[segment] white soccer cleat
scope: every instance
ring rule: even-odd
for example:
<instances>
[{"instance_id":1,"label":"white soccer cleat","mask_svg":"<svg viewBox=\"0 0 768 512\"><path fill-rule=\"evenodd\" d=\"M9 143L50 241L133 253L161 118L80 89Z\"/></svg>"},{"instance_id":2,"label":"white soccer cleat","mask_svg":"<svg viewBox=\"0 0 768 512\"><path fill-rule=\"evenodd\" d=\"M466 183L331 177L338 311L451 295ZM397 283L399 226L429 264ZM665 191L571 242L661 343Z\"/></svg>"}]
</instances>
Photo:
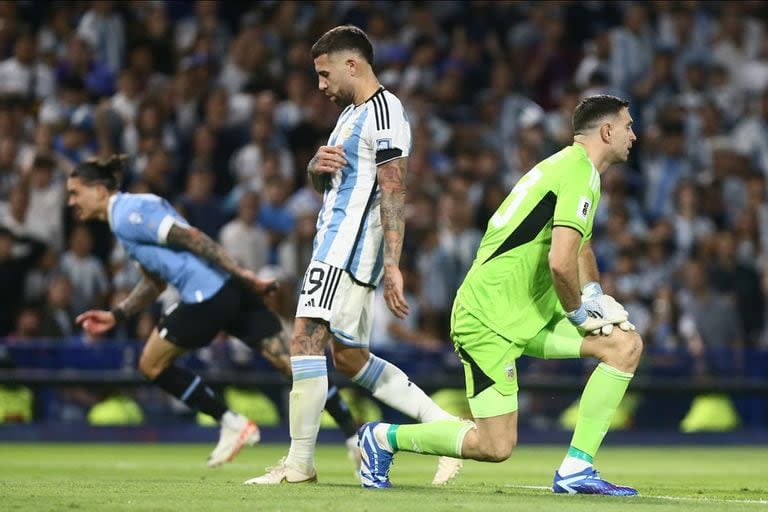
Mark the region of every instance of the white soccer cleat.
<instances>
[{"instance_id":1,"label":"white soccer cleat","mask_svg":"<svg viewBox=\"0 0 768 512\"><path fill-rule=\"evenodd\" d=\"M232 461L244 446L251 446L259 442L260 438L260 432L258 427L254 422L247 420L240 429L231 428L224 425L221 426L219 442L212 452L208 459L207 464L211 468L220 466L226 462Z\"/></svg>"},{"instance_id":2,"label":"white soccer cleat","mask_svg":"<svg viewBox=\"0 0 768 512\"><path fill-rule=\"evenodd\" d=\"M267 473L261 476L250 479L244 482L245 485L274 485L286 483L290 484L309 483L317 483L317 473L313 468L310 473L305 473L298 469L287 465L285 457L282 457L276 466L267 468Z\"/></svg>"},{"instance_id":3,"label":"white soccer cleat","mask_svg":"<svg viewBox=\"0 0 768 512\"><path fill-rule=\"evenodd\" d=\"M433 485L444 485L456 478L463 465L463 460L461 459L453 458L445 456L441 456L438 460L438 467L432 482Z\"/></svg>"},{"instance_id":4,"label":"white soccer cleat","mask_svg":"<svg viewBox=\"0 0 768 512\"><path fill-rule=\"evenodd\" d=\"M358 438L357 433L346 440L347 453L349 460L353 463L355 470L355 478L359 480L359 477L362 460L361 450L358 444Z\"/></svg>"}]
</instances>

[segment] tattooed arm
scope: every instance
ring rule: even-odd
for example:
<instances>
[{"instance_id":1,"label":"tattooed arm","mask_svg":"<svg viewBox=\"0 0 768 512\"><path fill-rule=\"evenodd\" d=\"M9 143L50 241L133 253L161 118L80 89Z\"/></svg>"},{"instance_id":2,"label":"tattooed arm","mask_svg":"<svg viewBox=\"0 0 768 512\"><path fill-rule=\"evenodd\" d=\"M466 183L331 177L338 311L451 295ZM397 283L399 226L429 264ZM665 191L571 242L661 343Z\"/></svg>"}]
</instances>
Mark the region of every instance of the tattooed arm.
<instances>
[{"instance_id":1,"label":"tattooed arm","mask_svg":"<svg viewBox=\"0 0 768 512\"><path fill-rule=\"evenodd\" d=\"M310 162L307 169L308 177L313 189L323 195L327 181L326 175L313 171L313 165L316 165L316 156Z\"/></svg>"},{"instance_id":2,"label":"tattooed arm","mask_svg":"<svg viewBox=\"0 0 768 512\"><path fill-rule=\"evenodd\" d=\"M96 336L105 334L121 321L143 310L153 303L167 285L163 280L139 266L142 278L125 299L109 311L90 310L79 315L76 319L76 323L80 325L91 335Z\"/></svg>"},{"instance_id":3,"label":"tattooed arm","mask_svg":"<svg viewBox=\"0 0 768 512\"><path fill-rule=\"evenodd\" d=\"M226 252L221 246L195 227L173 224L167 236L167 244L173 246L185 249L217 266L254 291L260 294L269 292L275 289L276 285L274 281L264 281L257 278L254 273L239 266Z\"/></svg>"},{"instance_id":4,"label":"tattooed arm","mask_svg":"<svg viewBox=\"0 0 768 512\"><path fill-rule=\"evenodd\" d=\"M403 293L403 279L399 267L399 263L402 250L405 224L404 214L405 198L405 182L407 162L407 158L399 158L383 164L377 168L377 179L381 192L381 198L380 207L384 241L384 296L389 309L399 318L406 318L409 308Z\"/></svg>"},{"instance_id":5,"label":"tattooed arm","mask_svg":"<svg viewBox=\"0 0 768 512\"><path fill-rule=\"evenodd\" d=\"M325 192L326 186L333 174L341 170L346 163L342 145L334 146L321 146L308 164L307 169L308 173L308 177L314 189L321 194Z\"/></svg>"},{"instance_id":6,"label":"tattooed arm","mask_svg":"<svg viewBox=\"0 0 768 512\"><path fill-rule=\"evenodd\" d=\"M161 278L145 269L139 265L139 269L142 275L142 278L125 299L124 299L110 311L118 322L126 318L134 315L150 306L165 289L167 285Z\"/></svg>"}]
</instances>

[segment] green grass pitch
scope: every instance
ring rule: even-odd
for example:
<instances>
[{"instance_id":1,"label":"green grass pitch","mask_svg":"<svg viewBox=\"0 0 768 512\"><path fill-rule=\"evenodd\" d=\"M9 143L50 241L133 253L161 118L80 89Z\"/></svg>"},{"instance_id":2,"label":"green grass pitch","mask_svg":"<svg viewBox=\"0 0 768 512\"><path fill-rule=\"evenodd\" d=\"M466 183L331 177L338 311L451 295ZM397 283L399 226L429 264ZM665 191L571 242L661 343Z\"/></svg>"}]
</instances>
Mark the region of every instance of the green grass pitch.
<instances>
[{"instance_id":1,"label":"green grass pitch","mask_svg":"<svg viewBox=\"0 0 768 512\"><path fill-rule=\"evenodd\" d=\"M629 498L554 495L544 487L551 485L551 477L564 452L564 446L525 446L517 448L511 459L501 464L466 463L457 481L446 487L429 486L437 460L433 457L399 453L391 472L394 490L362 490L353 479L352 468L341 445L321 445L318 451L319 485L243 486L242 481L257 475L287 452L287 445L259 445L244 450L234 462L213 471L203 465L211 445L116 444L0 444L0 510L11 511L292 511L310 510L355 512L396 511L560 511L681 511L768 510L768 447L604 447L598 457L598 467L606 478L638 487L642 496Z\"/></svg>"}]
</instances>

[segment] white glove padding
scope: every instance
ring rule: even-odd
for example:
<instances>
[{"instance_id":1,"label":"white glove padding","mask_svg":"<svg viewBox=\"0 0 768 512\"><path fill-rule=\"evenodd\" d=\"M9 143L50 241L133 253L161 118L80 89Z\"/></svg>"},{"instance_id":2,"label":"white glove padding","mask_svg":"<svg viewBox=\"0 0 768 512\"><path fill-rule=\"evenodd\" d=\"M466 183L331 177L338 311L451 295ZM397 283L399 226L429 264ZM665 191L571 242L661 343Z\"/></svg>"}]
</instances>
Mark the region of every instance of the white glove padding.
<instances>
[{"instance_id":1,"label":"white glove padding","mask_svg":"<svg viewBox=\"0 0 768 512\"><path fill-rule=\"evenodd\" d=\"M599 329L594 330L590 334L595 336L600 335L607 336L611 334L613 330L614 324L607 324ZM626 332L636 330L635 325L628 321L625 321L618 324L620 329Z\"/></svg>"},{"instance_id":2,"label":"white glove padding","mask_svg":"<svg viewBox=\"0 0 768 512\"><path fill-rule=\"evenodd\" d=\"M572 323L584 331L590 332L601 329L610 324L618 324L628 320L628 314L624 308L610 296L606 295L597 295L584 300L580 308L574 311L567 313L567 316Z\"/></svg>"}]
</instances>

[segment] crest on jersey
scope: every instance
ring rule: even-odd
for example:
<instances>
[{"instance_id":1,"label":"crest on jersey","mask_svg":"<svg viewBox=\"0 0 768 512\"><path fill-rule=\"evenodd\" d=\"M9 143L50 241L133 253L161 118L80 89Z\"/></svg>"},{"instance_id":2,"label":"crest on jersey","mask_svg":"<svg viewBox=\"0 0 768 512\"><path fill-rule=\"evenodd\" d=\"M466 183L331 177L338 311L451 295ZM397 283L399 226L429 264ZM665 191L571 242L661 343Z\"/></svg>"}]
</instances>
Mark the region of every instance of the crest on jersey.
<instances>
[{"instance_id":1,"label":"crest on jersey","mask_svg":"<svg viewBox=\"0 0 768 512\"><path fill-rule=\"evenodd\" d=\"M132 212L128 217L129 222L132 224L140 224L143 222L143 218L141 214L138 212Z\"/></svg>"},{"instance_id":2,"label":"crest on jersey","mask_svg":"<svg viewBox=\"0 0 768 512\"><path fill-rule=\"evenodd\" d=\"M590 200L583 196L579 200L578 204L578 208L576 213L578 217L585 221L587 220L592 205Z\"/></svg>"},{"instance_id":3,"label":"crest on jersey","mask_svg":"<svg viewBox=\"0 0 768 512\"><path fill-rule=\"evenodd\" d=\"M505 372L505 376L508 381L512 381L515 379L516 371L514 362L511 362L506 365L504 370Z\"/></svg>"},{"instance_id":4,"label":"crest on jersey","mask_svg":"<svg viewBox=\"0 0 768 512\"><path fill-rule=\"evenodd\" d=\"M377 139L376 142L376 151L386 150L388 149L392 149L392 139L390 138L384 138L382 139Z\"/></svg>"}]
</instances>

